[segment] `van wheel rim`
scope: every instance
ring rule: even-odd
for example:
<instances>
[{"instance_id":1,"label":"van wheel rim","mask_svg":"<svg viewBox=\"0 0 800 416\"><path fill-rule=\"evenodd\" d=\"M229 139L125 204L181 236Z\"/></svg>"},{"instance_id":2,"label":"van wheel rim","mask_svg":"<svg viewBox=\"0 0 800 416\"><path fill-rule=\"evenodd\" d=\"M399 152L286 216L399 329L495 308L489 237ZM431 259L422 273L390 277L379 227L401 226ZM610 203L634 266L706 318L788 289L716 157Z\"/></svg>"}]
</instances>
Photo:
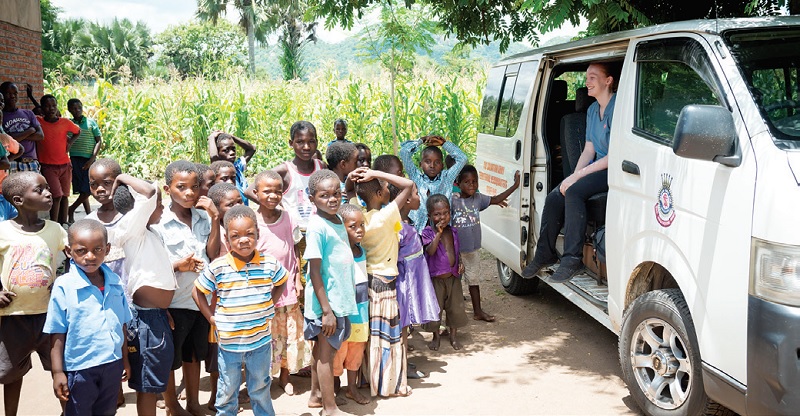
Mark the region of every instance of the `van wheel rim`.
<instances>
[{"instance_id":1,"label":"van wheel rim","mask_svg":"<svg viewBox=\"0 0 800 416\"><path fill-rule=\"evenodd\" d=\"M635 330L630 347L630 361L633 372L640 389L651 402L662 409L669 410L678 408L688 399L692 385L692 364L688 356L685 342L671 325L663 320L656 318L651 318L640 323Z\"/></svg>"},{"instance_id":2,"label":"van wheel rim","mask_svg":"<svg viewBox=\"0 0 800 416\"><path fill-rule=\"evenodd\" d=\"M500 273L499 279L502 281L500 282L506 286L510 284L511 279L512 271L509 266L508 266L504 263L500 262L500 267L499 265Z\"/></svg>"}]
</instances>

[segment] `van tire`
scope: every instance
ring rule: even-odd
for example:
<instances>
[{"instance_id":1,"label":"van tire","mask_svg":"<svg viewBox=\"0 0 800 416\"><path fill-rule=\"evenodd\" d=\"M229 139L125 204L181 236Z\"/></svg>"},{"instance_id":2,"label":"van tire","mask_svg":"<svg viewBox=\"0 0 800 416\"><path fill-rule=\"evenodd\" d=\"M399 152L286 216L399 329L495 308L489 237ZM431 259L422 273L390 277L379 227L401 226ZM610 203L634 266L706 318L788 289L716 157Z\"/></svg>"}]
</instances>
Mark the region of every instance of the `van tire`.
<instances>
[{"instance_id":1,"label":"van tire","mask_svg":"<svg viewBox=\"0 0 800 416\"><path fill-rule=\"evenodd\" d=\"M519 296L527 295L533 293L537 290L540 280L539 278L525 279L509 267L499 260L497 260L497 269L500 282L506 292L512 295Z\"/></svg>"},{"instance_id":2,"label":"van tire","mask_svg":"<svg viewBox=\"0 0 800 416\"><path fill-rule=\"evenodd\" d=\"M719 405L709 399L704 390L700 355L695 329L687 303L679 289L666 289L648 292L635 299L624 315L619 342L619 356L623 377L634 399L645 414L656 416L689 416L709 414L719 414ZM634 368L633 356L639 356L639 365ZM676 399L672 397L673 391L685 395ZM658 385L655 389L645 389L642 385L649 386Z\"/></svg>"}]
</instances>

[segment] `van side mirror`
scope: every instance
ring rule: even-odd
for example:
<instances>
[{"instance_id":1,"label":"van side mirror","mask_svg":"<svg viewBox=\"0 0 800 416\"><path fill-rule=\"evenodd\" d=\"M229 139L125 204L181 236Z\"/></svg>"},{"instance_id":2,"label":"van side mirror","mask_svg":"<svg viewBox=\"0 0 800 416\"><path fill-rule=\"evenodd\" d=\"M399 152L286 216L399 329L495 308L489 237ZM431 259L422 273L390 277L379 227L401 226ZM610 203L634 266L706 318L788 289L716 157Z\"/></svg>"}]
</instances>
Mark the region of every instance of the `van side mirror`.
<instances>
[{"instance_id":1,"label":"van side mirror","mask_svg":"<svg viewBox=\"0 0 800 416\"><path fill-rule=\"evenodd\" d=\"M687 105L682 110L679 116L675 130L672 146L675 154L682 157L716 162L729 167L738 167L741 163L741 156L737 150L737 135L731 112L724 107L709 105Z\"/></svg>"}]
</instances>

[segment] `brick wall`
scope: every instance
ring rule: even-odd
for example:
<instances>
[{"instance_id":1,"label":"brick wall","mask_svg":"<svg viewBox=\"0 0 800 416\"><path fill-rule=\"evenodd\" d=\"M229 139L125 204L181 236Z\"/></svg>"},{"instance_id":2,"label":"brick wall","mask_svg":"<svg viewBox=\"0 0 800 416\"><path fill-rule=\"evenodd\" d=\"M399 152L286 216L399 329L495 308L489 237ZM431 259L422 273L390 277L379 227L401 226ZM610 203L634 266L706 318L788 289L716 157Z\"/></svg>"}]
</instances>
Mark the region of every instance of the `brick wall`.
<instances>
[{"instance_id":1,"label":"brick wall","mask_svg":"<svg viewBox=\"0 0 800 416\"><path fill-rule=\"evenodd\" d=\"M19 108L32 108L32 103L25 97L25 83L33 85L34 95L38 100L43 94L43 76L41 42L41 32L23 28L0 20L0 82L9 81L16 83L20 90Z\"/></svg>"}]
</instances>

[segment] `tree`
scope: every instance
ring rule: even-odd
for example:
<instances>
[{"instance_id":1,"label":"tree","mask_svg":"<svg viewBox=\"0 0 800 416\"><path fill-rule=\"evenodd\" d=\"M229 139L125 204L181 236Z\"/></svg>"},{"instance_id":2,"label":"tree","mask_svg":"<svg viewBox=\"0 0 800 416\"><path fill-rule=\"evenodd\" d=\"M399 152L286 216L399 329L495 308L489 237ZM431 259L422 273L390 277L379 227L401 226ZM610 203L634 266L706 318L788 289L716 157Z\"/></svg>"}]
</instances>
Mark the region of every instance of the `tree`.
<instances>
[{"instance_id":1,"label":"tree","mask_svg":"<svg viewBox=\"0 0 800 416\"><path fill-rule=\"evenodd\" d=\"M114 81L128 75L135 79L142 79L148 66L148 60L152 53L152 41L149 29L143 22L132 23L129 19L115 19L108 25L93 22L88 24L83 31L78 32L74 40L74 49L70 59L78 71L85 76L93 74L99 75Z\"/></svg>"},{"instance_id":2,"label":"tree","mask_svg":"<svg viewBox=\"0 0 800 416\"><path fill-rule=\"evenodd\" d=\"M469 45L486 44L497 41L503 53L513 41L527 40L533 44L538 43L538 34L549 32L567 23L578 26L582 18L590 22L587 34L593 35L671 21L720 17L751 16L763 14L774 14L781 7L787 6L792 13L800 13L800 0L700 0L689 2L655 2L651 0L402 0L401 4L408 8L415 4L428 6L440 29L455 36L462 42ZM310 0L313 14L326 19L326 26L338 25L350 29L357 18L361 19L369 8L387 0Z\"/></svg>"},{"instance_id":3,"label":"tree","mask_svg":"<svg viewBox=\"0 0 800 416\"><path fill-rule=\"evenodd\" d=\"M172 26L157 36L156 41L159 53L159 62L165 65L174 67L182 77L191 77L202 76L214 80L224 78L231 72L245 68L245 58L246 52L244 38L238 28L228 22L220 22L216 25L206 22L202 23L193 22L176 26Z\"/></svg>"},{"instance_id":4,"label":"tree","mask_svg":"<svg viewBox=\"0 0 800 416\"><path fill-rule=\"evenodd\" d=\"M304 22L303 17L303 10L306 6L305 1L289 0L275 2L273 6L268 13L270 17L265 24L266 28L277 30L279 26L281 32L278 39L278 43L281 49L280 63L284 80L291 80L304 78L305 66L302 54L304 47L309 43L317 41L316 32L316 22Z\"/></svg>"},{"instance_id":5,"label":"tree","mask_svg":"<svg viewBox=\"0 0 800 416\"><path fill-rule=\"evenodd\" d=\"M255 74L255 41L266 42L266 38L269 32L265 30L262 23L265 19L265 8L268 3L264 0L198 0L198 5L196 16L202 21L210 21L214 24L217 24L220 17L226 14L229 5L233 6L239 13L239 25L245 32L247 37L249 70L250 74Z\"/></svg>"},{"instance_id":6,"label":"tree","mask_svg":"<svg viewBox=\"0 0 800 416\"><path fill-rule=\"evenodd\" d=\"M398 153L396 96L396 84L399 77L410 72L413 67L417 51L422 50L430 54L431 47L435 42L433 36L436 24L426 18L424 12L419 8L395 7L388 1L381 6L380 15L380 22L365 28L360 38L360 47L370 61L381 63L381 67L389 73L390 83L390 112L392 125L393 145L394 154Z\"/></svg>"}]
</instances>

